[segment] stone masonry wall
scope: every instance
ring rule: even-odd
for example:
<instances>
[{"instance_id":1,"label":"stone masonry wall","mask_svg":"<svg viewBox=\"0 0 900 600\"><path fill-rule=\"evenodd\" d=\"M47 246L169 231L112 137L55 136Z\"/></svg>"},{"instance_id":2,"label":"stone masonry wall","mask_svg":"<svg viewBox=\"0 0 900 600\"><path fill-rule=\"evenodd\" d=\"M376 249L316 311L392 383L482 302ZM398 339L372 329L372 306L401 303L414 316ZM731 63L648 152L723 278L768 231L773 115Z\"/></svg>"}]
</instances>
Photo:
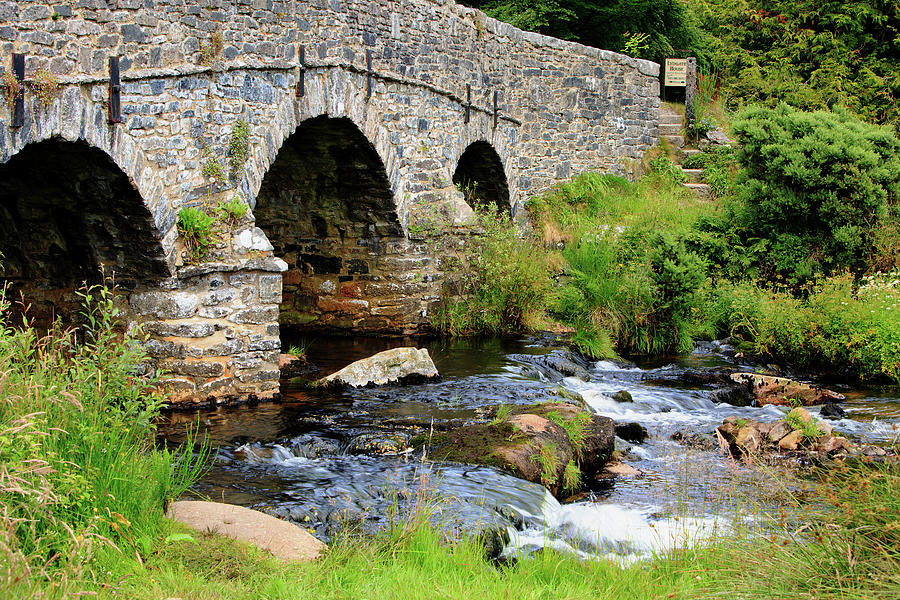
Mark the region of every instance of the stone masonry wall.
<instances>
[{"instance_id":1,"label":"stone masonry wall","mask_svg":"<svg viewBox=\"0 0 900 600\"><path fill-rule=\"evenodd\" d=\"M7 100L0 98L0 164L42 140L84 141L107 154L144 200L161 259L170 272L132 295L133 319L150 325L154 354L171 370L184 397L269 395L278 389L274 355L280 305L287 324L292 318L324 328L408 333L428 323L442 280L440 259L415 238L439 217L464 234L467 209L452 182L460 157L474 142L489 144L501 161L513 214L521 218L523 202L561 180L590 169L627 174L633 162L658 140L658 64L521 31L446 0L74 0L0 0L0 67L8 69L11 52L26 53L26 80L44 67L58 76L63 88L47 107L27 92L25 126L12 128ZM275 258L287 242L253 226L257 202L267 202L264 183L285 142L310 118L347 119L373 147L389 191L387 209L396 228L381 229L382 218L360 222L352 211L327 234L307 241L332 267L322 270L304 261L300 250ZM242 231L253 232L251 244L226 236L209 265L190 265L175 225L178 211L187 206L212 206L238 196L252 209ZM250 123L249 158L227 177L213 180L201 171L212 159L227 167L227 148L238 120ZM108 56L121 56L123 124L111 124L107 119ZM284 298L261 293L260 282L284 272ZM213 309L212 303L220 278L234 294ZM247 311L258 311L252 323L235 322ZM471 88L471 105L467 122L467 83Z\"/></svg>"}]
</instances>

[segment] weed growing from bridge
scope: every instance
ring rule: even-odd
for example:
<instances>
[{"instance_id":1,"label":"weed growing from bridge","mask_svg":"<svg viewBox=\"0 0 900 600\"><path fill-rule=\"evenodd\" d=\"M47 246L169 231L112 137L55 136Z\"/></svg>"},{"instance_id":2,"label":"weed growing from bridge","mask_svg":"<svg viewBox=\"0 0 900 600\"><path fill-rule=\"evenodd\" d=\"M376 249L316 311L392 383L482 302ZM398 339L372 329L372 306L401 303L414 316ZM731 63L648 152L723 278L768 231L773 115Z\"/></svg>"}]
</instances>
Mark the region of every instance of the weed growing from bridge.
<instances>
[{"instance_id":1,"label":"weed growing from bridge","mask_svg":"<svg viewBox=\"0 0 900 600\"><path fill-rule=\"evenodd\" d=\"M15 100L21 92L22 86L11 69L6 69L3 73L0 83L2 86L2 93L7 105L11 111Z\"/></svg>"},{"instance_id":2,"label":"weed growing from bridge","mask_svg":"<svg viewBox=\"0 0 900 600\"><path fill-rule=\"evenodd\" d=\"M227 202L221 201L218 203L217 210L218 214L225 224L231 228L235 227L248 212L248 206L243 202L239 196L235 196L232 200Z\"/></svg>"},{"instance_id":3,"label":"weed growing from bridge","mask_svg":"<svg viewBox=\"0 0 900 600\"><path fill-rule=\"evenodd\" d=\"M250 127L248 122L240 119L234 123L228 147L228 156L231 177L237 177L249 158L249 145Z\"/></svg>"},{"instance_id":4,"label":"weed growing from bridge","mask_svg":"<svg viewBox=\"0 0 900 600\"><path fill-rule=\"evenodd\" d=\"M215 219L199 208L189 207L179 211L177 225L179 232L185 243L192 262L197 263L205 259L211 244L212 227Z\"/></svg>"},{"instance_id":5,"label":"weed growing from bridge","mask_svg":"<svg viewBox=\"0 0 900 600\"><path fill-rule=\"evenodd\" d=\"M202 174L214 183L218 182L225 183L227 178L225 169L222 164L208 146L202 150L203 159L201 169Z\"/></svg>"},{"instance_id":6,"label":"weed growing from bridge","mask_svg":"<svg viewBox=\"0 0 900 600\"><path fill-rule=\"evenodd\" d=\"M46 108L50 106L58 91L60 84L58 77L47 69L40 69L35 74L29 83L29 87L38 99L41 105Z\"/></svg>"},{"instance_id":7,"label":"weed growing from bridge","mask_svg":"<svg viewBox=\"0 0 900 600\"><path fill-rule=\"evenodd\" d=\"M221 33L217 31L210 35L208 41L202 44L200 50L200 64L204 66L215 67L222 55L224 50L224 39Z\"/></svg>"}]
</instances>

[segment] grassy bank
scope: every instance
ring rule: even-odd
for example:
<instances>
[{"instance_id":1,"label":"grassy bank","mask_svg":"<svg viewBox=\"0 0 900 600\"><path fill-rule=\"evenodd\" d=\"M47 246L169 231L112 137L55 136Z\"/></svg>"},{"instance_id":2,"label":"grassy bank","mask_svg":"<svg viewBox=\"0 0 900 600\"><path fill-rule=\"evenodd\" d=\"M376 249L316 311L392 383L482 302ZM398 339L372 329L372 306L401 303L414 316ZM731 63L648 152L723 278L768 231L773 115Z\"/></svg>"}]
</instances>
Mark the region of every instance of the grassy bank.
<instances>
[{"instance_id":1,"label":"grassy bank","mask_svg":"<svg viewBox=\"0 0 900 600\"><path fill-rule=\"evenodd\" d=\"M135 560L155 542L162 522L164 502L187 488L198 474L190 460L153 448L152 423L164 399L154 392L154 374L138 375L145 360L140 346L118 334L117 311L109 291L103 287L84 290L83 327L67 330L56 328L43 338L31 327L0 321L0 515L0 596L6 598L71 597L88 582L104 580L93 561L97 553L113 549L125 560ZM8 301L0 295L0 315L6 315Z\"/></svg>"},{"instance_id":2,"label":"grassy bank","mask_svg":"<svg viewBox=\"0 0 900 600\"><path fill-rule=\"evenodd\" d=\"M88 586L102 598L286 599L341 598L449 598L644 599L667 598L896 598L900 590L900 520L896 492L900 485L900 468L860 465L821 475L819 493L811 499L817 508L773 515L742 498L746 509L769 524L767 538L751 532L740 521L708 543L692 548L684 547L641 563L625 567L601 558L585 561L547 549L509 566L495 565L485 559L481 545L476 540L449 541L418 519L402 522L376 538L345 538L331 547L323 558L312 564L287 564L247 545L165 523L140 564L134 558L107 551L95 563L106 575L104 584ZM788 506L811 501L787 494L781 497Z\"/></svg>"}]
</instances>

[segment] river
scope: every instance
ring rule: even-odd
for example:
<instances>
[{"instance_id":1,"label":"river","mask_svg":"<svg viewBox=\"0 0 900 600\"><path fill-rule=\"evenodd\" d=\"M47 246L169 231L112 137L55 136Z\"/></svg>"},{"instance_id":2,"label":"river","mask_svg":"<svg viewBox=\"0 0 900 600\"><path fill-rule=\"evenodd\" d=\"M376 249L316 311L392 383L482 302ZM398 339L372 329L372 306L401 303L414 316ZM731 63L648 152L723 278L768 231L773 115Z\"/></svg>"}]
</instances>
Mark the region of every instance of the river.
<instances>
[{"instance_id":1,"label":"river","mask_svg":"<svg viewBox=\"0 0 900 600\"><path fill-rule=\"evenodd\" d=\"M257 508L303 525L327 541L344 531L374 532L403 519L416 507L427 507L436 525L452 533L487 530L499 532L496 551L508 556L531 552L549 546L587 556L605 556L627 562L662 552L676 545L692 544L737 525L763 526L759 514L783 506L787 493L802 493L803 484L772 467L736 463L714 451L686 447L669 439L674 432L707 433L731 415L763 421L781 419L787 410L776 406L740 408L710 401L710 390L677 383L677 375L687 369L739 365L727 346L700 343L691 355L636 364L601 361L589 363L589 381L571 377L555 382L536 375L527 358L551 351L540 338L439 341L425 343L444 380L417 386L311 392L283 381L283 402L167 415L160 424L159 435L171 444L183 440L185 423L198 422L217 453L213 465L193 491L214 500ZM552 398L547 394L559 385L582 395L592 410L620 422L638 422L651 434L642 444L618 442L625 462L642 472L640 476L603 479L590 483L589 491L561 504L541 487L488 467L431 463L418 452L402 451L402 440L449 424L484 418L497 404L528 404ZM900 425L900 392L897 388L837 389L847 395L845 418L829 421L837 430L861 441L886 442L894 438ZM367 338L323 338L312 341L307 355L326 375L357 359L405 342L398 340ZM363 446L389 447L399 442L401 451L385 455L358 453ZM610 397L620 389L630 392L634 402L620 404Z\"/></svg>"}]
</instances>

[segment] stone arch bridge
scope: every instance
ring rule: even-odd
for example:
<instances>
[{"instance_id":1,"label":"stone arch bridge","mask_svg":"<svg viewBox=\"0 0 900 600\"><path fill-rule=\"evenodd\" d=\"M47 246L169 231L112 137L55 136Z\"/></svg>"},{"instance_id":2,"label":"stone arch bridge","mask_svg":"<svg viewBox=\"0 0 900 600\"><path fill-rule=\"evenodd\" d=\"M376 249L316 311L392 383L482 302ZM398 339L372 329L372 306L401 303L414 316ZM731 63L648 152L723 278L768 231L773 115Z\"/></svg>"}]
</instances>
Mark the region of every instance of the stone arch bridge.
<instances>
[{"instance_id":1,"label":"stone arch bridge","mask_svg":"<svg viewBox=\"0 0 900 600\"><path fill-rule=\"evenodd\" d=\"M0 246L3 278L31 304L31 315L39 320L73 312L78 284L114 274L130 322L143 324L150 353L170 375L169 384L185 402L261 398L277 395L281 328L410 334L427 326L441 290L442 260L429 238L443 237L463 246L472 201L493 202L521 219L525 199L587 169L626 174L658 138L658 64L518 30L446 0L0 0L0 45L4 75L0 105ZM250 209L237 223L217 222L214 242L202 261L192 260L177 227L178 212L188 207L213 207L236 198ZM38 93L47 73L61 85L53 95Z\"/></svg>"}]
</instances>

